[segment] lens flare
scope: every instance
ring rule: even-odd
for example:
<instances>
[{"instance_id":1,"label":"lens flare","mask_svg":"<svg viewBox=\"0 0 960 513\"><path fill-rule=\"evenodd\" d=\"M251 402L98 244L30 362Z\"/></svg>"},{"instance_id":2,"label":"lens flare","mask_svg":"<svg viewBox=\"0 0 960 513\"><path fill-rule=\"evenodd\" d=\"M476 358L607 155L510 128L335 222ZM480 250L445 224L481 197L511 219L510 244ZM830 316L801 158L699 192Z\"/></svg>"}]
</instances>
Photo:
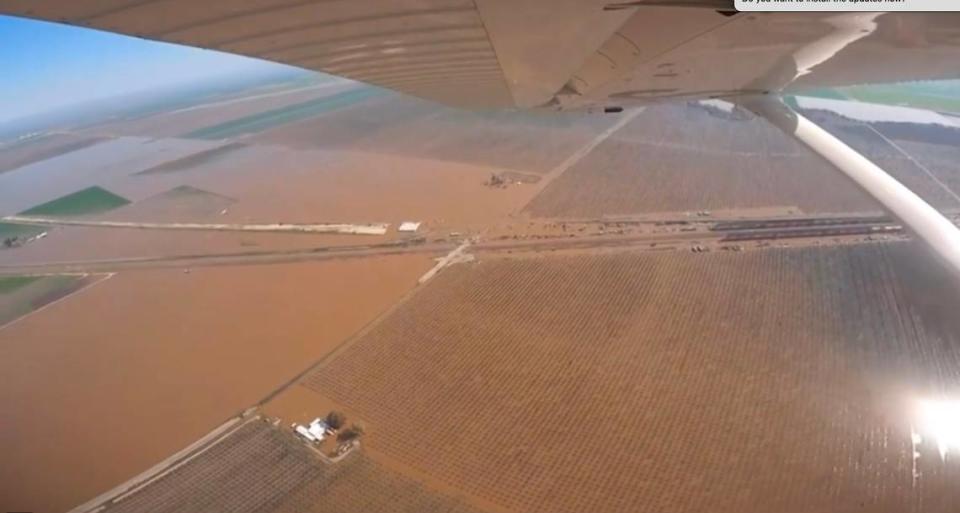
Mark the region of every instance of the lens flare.
<instances>
[{"instance_id":1,"label":"lens flare","mask_svg":"<svg viewBox=\"0 0 960 513\"><path fill-rule=\"evenodd\" d=\"M917 407L917 422L916 429L920 435L936 443L942 459L946 457L950 450L960 451L960 400L919 400Z\"/></svg>"}]
</instances>

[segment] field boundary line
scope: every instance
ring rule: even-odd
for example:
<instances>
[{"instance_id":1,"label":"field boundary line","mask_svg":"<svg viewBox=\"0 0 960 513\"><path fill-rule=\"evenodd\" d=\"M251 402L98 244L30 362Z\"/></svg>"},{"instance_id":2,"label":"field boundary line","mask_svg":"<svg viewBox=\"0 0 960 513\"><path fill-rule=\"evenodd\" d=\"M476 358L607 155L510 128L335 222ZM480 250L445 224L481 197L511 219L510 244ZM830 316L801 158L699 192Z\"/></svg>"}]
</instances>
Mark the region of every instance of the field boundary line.
<instances>
[{"instance_id":1,"label":"field boundary line","mask_svg":"<svg viewBox=\"0 0 960 513\"><path fill-rule=\"evenodd\" d=\"M197 231L257 232L268 233L298 233L356 235L386 235L390 223L319 223L309 224L287 223L260 224L210 223L170 223L114 221L93 221L55 218L36 216L13 215L0 218L0 221L17 224L51 226L74 226L98 228L139 229Z\"/></svg>"},{"instance_id":2,"label":"field boundary line","mask_svg":"<svg viewBox=\"0 0 960 513\"><path fill-rule=\"evenodd\" d=\"M257 265L281 265L291 263L321 261L342 259L372 258L405 254L432 253L450 248L450 244L434 243L420 244L361 247L349 247L325 246L291 250L285 250L254 252L201 254L137 257L114 259L47 262L38 264L24 264L0 265L0 276L31 274L41 274L41 270L49 270L45 274L85 274L81 270L86 269L86 274L96 274L120 270L192 267L234 266ZM62 272L49 271L63 268L69 271Z\"/></svg>"},{"instance_id":3,"label":"field boundary line","mask_svg":"<svg viewBox=\"0 0 960 513\"><path fill-rule=\"evenodd\" d=\"M536 185L536 191L524 205L518 211L523 211L529 204L535 198L554 180L576 164L594 150L598 146L646 110L644 107L639 107L625 114L615 123L578 149L559 164L542 176L542 177Z\"/></svg>"},{"instance_id":4,"label":"field boundary line","mask_svg":"<svg viewBox=\"0 0 960 513\"><path fill-rule=\"evenodd\" d=\"M96 285L112 278L117 273L111 272L109 273L61 273L41 274L41 276L54 276L65 275L78 276L76 275L88 276L91 274L102 274L101 278L86 285L75 291L44 305L39 308L26 313L0 326L0 332L12 326L61 302L80 294Z\"/></svg>"},{"instance_id":5,"label":"field boundary line","mask_svg":"<svg viewBox=\"0 0 960 513\"><path fill-rule=\"evenodd\" d=\"M301 92L320 91L337 86L346 86L351 84L346 80L335 80L335 81L296 88L277 91L249 96L244 96L186 107L168 112L160 115L169 115L221 107L241 103L269 98L284 96Z\"/></svg>"},{"instance_id":6,"label":"field boundary line","mask_svg":"<svg viewBox=\"0 0 960 513\"><path fill-rule=\"evenodd\" d=\"M921 163L901 147L871 125L866 123L864 123L868 128L881 138L888 144L904 156L924 172L937 184L946 192L950 195L960 204L960 196L952 190L934 174L931 170Z\"/></svg>"},{"instance_id":7,"label":"field boundary line","mask_svg":"<svg viewBox=\"0 0 960 513\"><path fill-rule=\"evenodd\" d=\"M253 405L257 408L261 407L280 394L293 386L301 383L309 374L323 367L336 358L367 334L421 291L428 287L417 282L413 287L402 295L394 302L355 332L347 337L338 345L312 363L305 369L277 387L262 399Z\"/></svg>"},{"instance_id":8,"label":"field boundary line","mask_svg":"<svg viewBox=\"0 0 960 513\"><path fill-rule=\"evenodd\" d=\"M231 418L202 437L153 466L122 483L84 503L72 509L67 513L81 513L101 511L107 507L107 503L115 503L124 499L165 476L179 468L216 445L245 425L261 417L255 415L244 419L242 414Z\"/></svg>"}]
</instances>

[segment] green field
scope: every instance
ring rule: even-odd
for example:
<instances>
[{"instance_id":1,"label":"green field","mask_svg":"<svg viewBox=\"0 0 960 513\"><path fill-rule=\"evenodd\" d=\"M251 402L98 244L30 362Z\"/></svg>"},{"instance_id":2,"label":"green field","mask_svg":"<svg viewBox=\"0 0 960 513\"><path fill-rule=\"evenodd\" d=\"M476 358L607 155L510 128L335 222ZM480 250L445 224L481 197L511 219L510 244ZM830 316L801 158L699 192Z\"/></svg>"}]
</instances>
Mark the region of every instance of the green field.
<instances>
[{"instance_id":1,"label":"green field","mask_svg":"<svg viewBox=\"0 0 960 513\"><path fill-rule=\"evenodd\" d=\"M0 277L0 327L42 307L66 296L82 288L98 278L82 275L53 275L49 276L20 276Z\"/></svg>"},{"instance_id":2,"label":"green field","mask_svg":"<svg viewBox=\"0 0 960 513\"><path fill-rule=\"evenodd\" d=\"M825 88L803 91L804 96L857 101L887 105L903 106L952 113L960 113L960 81L945 81L913 82L907 83L863 85L835 88Z\"/></svg>"},{"instance_id":3,"label":"green field","mask_svg":"<svg viewBox=\"0 0 960 513\"><path fill-rule=\"evenodd\" d=\"M108 211L131 203L126 199L97 186L88 188L33 207L20 213L20 215L31 216L75 216L99 213Z\"/></svg>"},{"instance_id":4,"label":"green field","mask_svg":"<svg viewBox=\"0 0 960 513\"><path fill-rule=\"evenodd\" d=\"M302 120L384 94L384 90L366 87L344 92L325 97L239 118L193 131L181 136L188 138L217 140L252 133L260 132L279 125Z\"/></svg>"},{"instance_id":5,"label":"green field","mask_svg":"<svg viewBox=\"0 0 960 513\"><path fill-rule=\"evenodd\" d=\"M7 294L12 292L42 278L38 276L10 276L8 277L0 277L0 294Z\"/></svg>"},{"instance_id":6,"label":"green field","mask_svg":"<svg viewBox=\"0 0 960 513\"><path fill-rule=\"evenodd\" d=\"M837 89L823 88L809 90L803 91L803 96L828 99L845 100L851 100Z\"/></svg>"},{"instance_id":7,"label":"green field","mask_svg":"<svg viewBox=\"0 0 960 513\"><path fill-rule=\"evenodd\" d=\"M955 85L954 89L946 89L931 83L917 83L912 84L875 85L871 86L857 86L839 89L841 93L850 98L865 102L893 105L898 105L944 112L960 113L960 85Z\"/></svg>"},{"instance_id":8,"label":"green field","mask_svg":"<svg viewBox=\"0 0 960 513\"><path fill-rule=\"evenodd\" d=\"M23 225L1 222L0 223L0 241L7 238L18 237L28 238L45 231L44 228L33 225Z\"/></svg>"}]
</instances>

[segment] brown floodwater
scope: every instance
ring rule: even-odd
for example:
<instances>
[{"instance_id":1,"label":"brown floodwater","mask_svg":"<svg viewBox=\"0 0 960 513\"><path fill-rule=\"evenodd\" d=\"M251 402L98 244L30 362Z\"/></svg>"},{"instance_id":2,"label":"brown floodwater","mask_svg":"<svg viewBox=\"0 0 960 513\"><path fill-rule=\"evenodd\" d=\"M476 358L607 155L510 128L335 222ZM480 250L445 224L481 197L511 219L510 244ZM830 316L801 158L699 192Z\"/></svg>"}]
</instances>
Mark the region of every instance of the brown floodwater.
<instances>
[{"instance_id":1,"label":"brown floodwater","mask_svg":"<svg viewBox=\"0 0 960 513\"><path fill-rule=\"evenodd\" d=\"M105 228L72 227L52 229L48 238L10 251L0 251L0 265L236 252L381 243L398 238L395 228L404 220L424 221L423 231L443 232L447 231L480 232L499 222L506 222L538 191L535 184L512 185L504 189L487 187L483 184L496 169L466 164L371 153L267 148L253 148L218 162L167 176L118 177L104 182L108 189L133 199L157 196L185 182L216 197L230 198L222 215L205 213L176 220L182 222L249 223L390 222L390 231L384 236L281 234L242 232L195 232ZM120 221L164 221L151 200L144 200L96 217Z\"/></svg>"},{"instance_id":2,"label":"brown floodwater","mask_svg":"<svg viewBox=\"0 0 960 513\"><path fill-rule=\"evenodd\" d=\"M257 401L323 356L399 299L433 263L425 254L283 265L202 268L188 274L175 269L123 272L0 332L0 369L5 379L0 391L0 455L0 511L61 512L92 498L158 462Z\"/></svg>"},{"instance_id":3,"label":"brown floodwater","mask_svg":"<svg viewBox=\"0 0 960 513\"><path fill-rule=\"evenodd\" d=\"M505 189L487 187L483 183L495 172L502 172L501 168L376 153L311 150L274 149L271 155L270 173L234 179L218 184L218 193L241 199L231 207L229 215L239 219L282 219L288 222L312 222L332 220L347 222L384 222L397 223L404 220L426 221L428 227L462 229L485 226L502 219L521 208L538 190L531 184L513 185Z\"/></svg>"}]
</instances>

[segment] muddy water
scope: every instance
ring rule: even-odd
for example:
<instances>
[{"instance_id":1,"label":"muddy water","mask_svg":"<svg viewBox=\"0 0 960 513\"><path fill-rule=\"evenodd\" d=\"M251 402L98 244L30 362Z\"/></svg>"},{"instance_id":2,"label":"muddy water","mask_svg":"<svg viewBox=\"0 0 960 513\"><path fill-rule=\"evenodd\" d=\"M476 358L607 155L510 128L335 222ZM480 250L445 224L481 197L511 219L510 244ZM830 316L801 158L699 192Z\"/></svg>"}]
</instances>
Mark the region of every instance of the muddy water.
<instances>
[{"instance_id":1,"label":"muddy water","mask_svg":"<svg viewBox=\"0 0 960 513\"><path fill-rule=\"evenodd\" d=\"M0 265L47 262L178 255L381 243L398 237L394 229L404 220L423 221L425 231L450 231L479 232L496 223L507 222L536 192L536 185L522 184L498 190L482 185L496 169L424 159L365 153L290 150L279 148L261 148L243 151L249 162L228 156L223 162L164 177L120 177L104 184L111 190L132 198L145 198L186 182L195 187L234 199L223 215L202 216L177 221L230 223L297 222L390 222L392 230L383 236L353 236L208 232L180 232L70 227L53 229L47 239L10 251L0 251ZM142 206L136 203L100 217L120 221L155 219L138 213ZM263 171L270 159L269 173Z\"/></svg>"},{"instance_id":2,"label":"muddy water","mask_svg":"<svg viewBox=\"0 0 960 513\"><path fill-rule=\"evenodd\" d=\"M253 267L196 269L191 273L162 270L123 273L0 332L0 370L5 379L0 391L0 455L0 511L60 512L89 499L150 466L206 433L225 419L252 404L321 357L415 286L416 278L432 264L426 256L397 256L385 258Z\"/></svg>"},{"instance_id":3,"label":"muddy water","mask_svg":"<svg viewBox=\"0 0 960 513\"><path fill-rule=\"evenodd\" d=\"M520 208L537 191L534 185L517 185L502 189L493 189L483 185L493 172L503 172L502 168L366 152L296 149L273 146L246 147L215 161L176 173L122 177L107 184L111 190L130 198L145 198L184 184L236 200L223 216L216 216L217 222L249 223L374 222L397 223L402 220L417 219L430 223L455 224L483 224L504 216ZM118 221L123 213L118 210L109 216Z\"/></svg>"},{"instance_id":4,"label":"muddy water","mask_svg":"<svg viewBox=\"0 0 960 513\"><path fill-rule=\"evenodd\" d=\"M276 218L294 222L305 220L348 220L352 222L384 222L397 223L403 220L421 220L432 228L465 228L488 225L504 218L521 207L537 191L534 185L516 185L503 189L494 189L483 185L493 172L503 171L498 168L372 153L305 150L276 151L272 156L269 180L254 178L226 181L219 187L223 194L240 199L231 209L230 215L250 219Z\"/></svg>"}]
</instances>

